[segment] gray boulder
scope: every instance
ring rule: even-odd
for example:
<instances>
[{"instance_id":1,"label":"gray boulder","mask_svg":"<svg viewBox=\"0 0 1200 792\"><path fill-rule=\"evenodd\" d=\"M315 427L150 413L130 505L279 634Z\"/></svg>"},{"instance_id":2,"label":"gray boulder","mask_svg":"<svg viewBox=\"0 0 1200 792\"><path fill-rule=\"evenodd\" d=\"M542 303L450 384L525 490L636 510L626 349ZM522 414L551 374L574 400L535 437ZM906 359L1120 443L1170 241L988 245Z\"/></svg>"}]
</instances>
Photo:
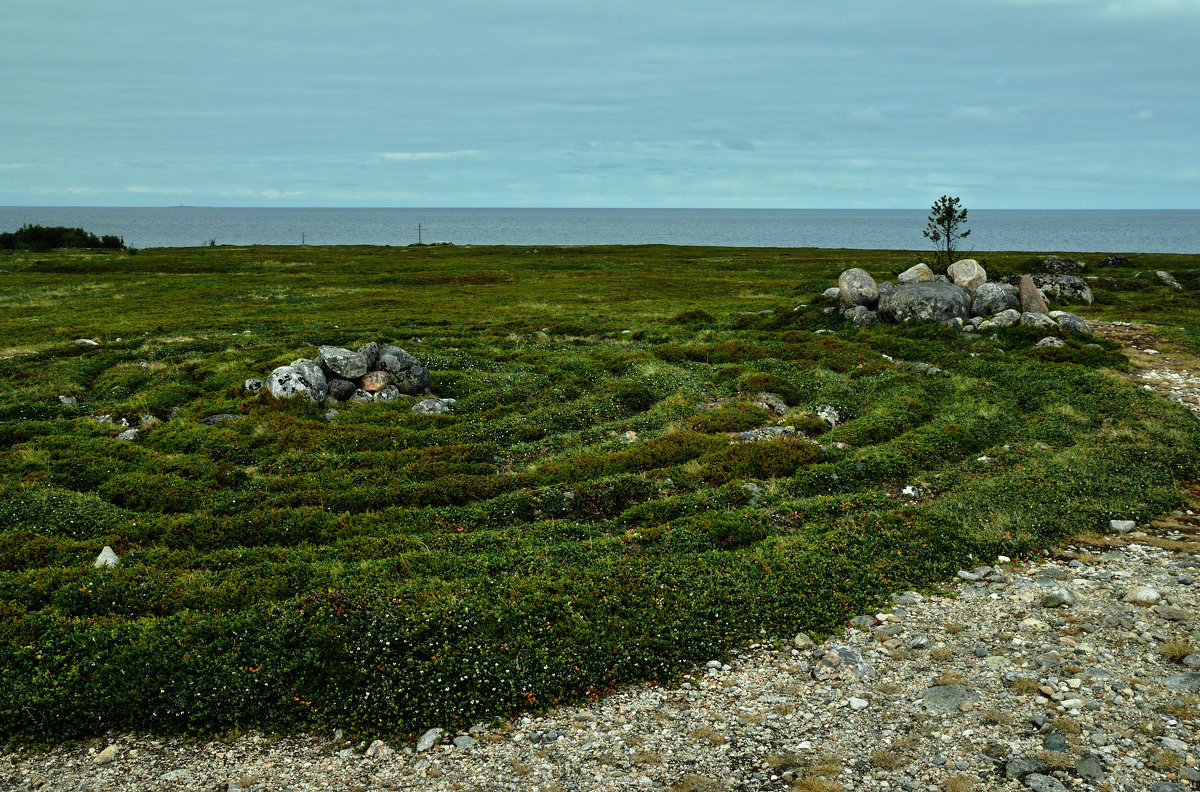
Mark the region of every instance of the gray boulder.
<instances>
[{"instance_id":1,"label":"gray boulder","mask_svg":"<svg viewBox=\"0 0 1200 792\"><path fill-rule=\"evenodd\" d=\"M1029 326L1041 328L1052 329L1057 328L1057 324L1044 313L1026 312L1021 314L1020 324L1024 326Z\"/></svg>"},{"instance_id":2,"label":"gray boulder","mask_svg":"<svg viewBox=\"0 0 1200 792\"><path fill-rule=\"evenodd\" d=\"M855 325L860 327L872 325L878 323L878 314L863 305L858 305L844 311L843 317Z\"/></svg>"},{"instance_id":3,"label":"gray boulder","mask_svg":"<svg viewBox=\"0 0 1200 792\"><path fill-rule=\"evenodd\" d=\"M987 281L987 274L983 267L975 259L962 259L950 265L947 270L947 276L957 284L972 291Z\"/></svg>"},{"instance_id":4,"label":"gray boulder","mask_svg":"<svg viewBox=\"0 0 1200 792\"><path fill-rule=\"evenodd\" d=\"M828 287L822 294L823 297L827 299L836 299L840 298L841 290L837 287Z\"/></svg>"},{"instance_id":5,"label":"gray boulder","mask_svg":"<svg viewBox=\"0 0 1200 792\"><path fill-rule=\"evenodd\" d=\"M979 330L987 330L997 328L1014 326L1020 322L1022 314L1014 308L1002 311L994 315L982 322L977 326Z\"/></svg>"},{"instance_id":6,"label":"gray boulder","mask_svg":"<svg viewBox=\"0 0 1200 792\"><path fill-rule=\"evenodd\" d=\"M376 370L379 358L379 345L372 341L359 348L357 352L366 362L368 371Z\"/></svg>"},{"instance_id":7,"label":"gray boulder","mask_svg":"<svg viewBox=\"0 0 1200 792\"><path fill-rule=\"evenodd\" d=\"M338 378L330 378L327 382L327 396L341 402L350 398L357 389L356 383L349 380Z\"/></svg>"},{"instance_id":8,"label":"gray boulder","mask_svg":"<svg viewBox=\"0 0 1200 792\"><path fill-rule=\"evenodd\" d=\"M365 403L374 401L374 395L362 389L355 389L348 399L349 402L354 403Z\"/></svg>"},{"instance_id":9,"label":"gray boulder","mask_svg":"<svg viewBox=\"0 0 1200 792\"><path fill-rule=\"evenodd\" d=\"M309 361L296 361L309 364L299 367L294 364L275 368L267 378L266 387L275 398L291 398L297 395L303 395L312 401L321 402L327 394L327 382L322 371Z\"/></svg>"},{"instance_id":10,"label":"gray boulder","mask_svg":"<svg viewBox=\"0 0 1200 792\"><path fill-rule=\"evenodd\" d=\"M1057 256L1050 256L1043 259L1043 267L1047 273L1062 274L1075 274L1084 271L1087 266L1084 262Z\"/></svg>"},{"instance_id":11,"label":"gray boulder","mask_svg":"<svg viewBox=\"0 0 1200 792\"><path fill-rule=\"evenodd\" d=\"M1087 304L1092 304L1094 300L1093 294L1087 283L1081 277L1070 275L1060 275L1045 273L1032 274L1032 280L1044 295L1061 302L1081 302Z\"/></svg>"},{"instance_id":12,"label":"gray boulder","mask_svg":"<svg viewBox=\"0 0 1200 792\"><path fill-rule=\"evenodd\" d=\"M878 282L877 287L879 293L880 299L894 292L898 285L889 281L888 281Z\"/></svg>"},{"instance_id":13,"label":"gray boulder","mask_svg":"<svg viewBox=\"0 0 1200 792\"><path fill-rule=\"evenodd\" d=\"M385 388L376 392L373 399L377 402L383 402L394 401L402 395L396 386L390 385Z\"/></svg>"},{"instance_id":14,"label":"gray boulder","mask_svg":"<svg viewBox=\"0 0 1200 792\"><path fill-rule=\"evenodd\" d=\"M429 386L431 379L429 370L408 352L396 346L388 345L380 349L379 360L379 368L388 372L390 384L395 386L402 394L411 395L422 393Z\"/></svg>"},{"instance_id":15,"label":"gray boulder","mask_svg":"<svg viewBox=\"0 0 1200 792\"><path fill-rule=\"evenodd\" d=\"M925 263L918 263L898 275L897 279L900 284L924 282L932 282L935 278L935 274Z\"/></svg>"},{"instance_id":16,"label":"gray boulder","mask_svg":"<svg viewBox=\"0 0 1200 792\"><path fill-rule=\"evenodd\" d=\"M881 317L889 321L900 322L912 320L946 322L954 319L965 320L970 315L971 293L965 288L956 284L933 281L898 285L893 292L880 300L878 310Z\"/></svg>"},{"instance_id":17,"label":"gray boulder","mask_svg":"<svg viewBox=\"0 0 1200 792\"><path fill-rule=\"evenodd\" d=\"M411 412L415 414L442 414L451 412L451 405L445 400L433 398L420 401L412 407Z\"/></svg>"},{"instance_id":18,"label":"gray boulder","mask_svg":"<svg viewBox=\"0 0 1200 792\"><path fill-rule=\"evenodd\" d=\"M345 348L323 345L319 347L318 354L314 361L327 375L349 380L357 379L366 374L369 368L366 358L358 353Z\"/></svg>"},{"instance_id":19,"label":"gray boulder","mask_svg":"<svg viewBox=\"0 0 1200 792\"><path fill-rule=\"evenodd\" d=\"M1050 336L1040 339L1034 346L1034 348L1059 347L1065 346L1065 341L1056 337Z\"/></svg>"},{"instance_id":20,"label":"gray boulder","mask_svg":"<svg viewBox=\"0 0 1200 792\"><path fill-rule=\"evenodd\" d=\"M973 291L971 311L973 315L989 317L1009 309L1018 308L1019 302L1015 289L1009 285L993 282L988 282L980 285Z\"/></svg>"},{"instance_id":21,"label":"gray boulder","mask_svg":"<svg viewBox=\"0 0 1200 792\"><path fill-rule=\"evenodd\" d=\"M1077 334L1088 333L1089 330L1085 320L1077 315L1069 312L1056 310L1049 312L1048 316L1058 324L1061 329L1068 333Z\"/></svg>"},{"instance_id":22,"label":"gray boulder","mask_svg":"<svg viewBox=\"0 0 1200 792\"><path fill-rule=\"evenodd\" d=\"M842 272L838 280L841 302L848 306L861 306L872 307L878 302L879 292L875 281L870 274L860 268L851 268Z\"/></svg>"}]
</instances>

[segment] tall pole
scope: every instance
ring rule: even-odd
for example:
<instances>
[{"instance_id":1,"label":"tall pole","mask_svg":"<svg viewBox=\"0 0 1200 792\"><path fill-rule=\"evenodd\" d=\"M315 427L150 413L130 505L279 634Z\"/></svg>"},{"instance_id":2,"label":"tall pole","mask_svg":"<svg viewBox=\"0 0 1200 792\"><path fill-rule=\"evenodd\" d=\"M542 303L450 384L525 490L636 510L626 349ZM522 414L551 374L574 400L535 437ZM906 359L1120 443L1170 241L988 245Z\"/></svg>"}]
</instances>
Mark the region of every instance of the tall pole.
<instances>
[{"instance_id":1,"label":"tall pole","mask_svg":"<svg viewBox=\"0 0 1200 792\"><path fill-rule=\"evenodd\" d=\"M422 244L422 240L421 233L423 228L421 223L418 223L417 229L418 233L418 245Z\"/></svg>"}]
</instances>

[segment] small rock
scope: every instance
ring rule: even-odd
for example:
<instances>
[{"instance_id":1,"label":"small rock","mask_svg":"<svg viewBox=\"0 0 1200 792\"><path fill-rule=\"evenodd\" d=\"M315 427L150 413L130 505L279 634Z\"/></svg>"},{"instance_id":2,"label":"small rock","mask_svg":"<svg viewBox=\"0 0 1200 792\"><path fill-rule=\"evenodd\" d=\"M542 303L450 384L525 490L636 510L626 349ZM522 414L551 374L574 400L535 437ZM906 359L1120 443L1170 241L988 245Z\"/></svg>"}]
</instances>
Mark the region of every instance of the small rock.
<instances>
[{"instance_id":1,"label":"small rock","mask_svg":"<svg viewBox=\"0 0 1200 792\"><path fill-rule=\"evenodd\" d=\"M1032 773L1024 778L1023 782L1026 787L1036 792L1066 792L1066 788L1055 778L1038 773Z\"/></svg>"},{"instance_id":2,"label":"small rock","mask_svg":"<svg viewBox=\"0 0 1200 792\"><path fill-rule=\"evenodd\" d=\"M118 434L117 439L130 442L137 439L139 432L138 428L130 428Z\"/></svg>"},{"instance_id":3,"label":"small rock","mask_svg":"<svg viewBox=\"0 0 1200 792\"><path fill-rule=\"evenodd\" d=\"M74 341L75 345L88 346L99 346L98 342L90 339L83 338L79 338Z\"/></svg>"},{"instance_id":4,"label":"small rock","mask_svg":"<svg viewBox=\"0 0 1200 792\"><path fill-rule=\"evenodd\" d=\"M1076 600L1075 596L1069 589L1060 587L1053 590L1043 595L1041 599L1041 606L1045 608L1067 607L1075 604Z\"/></svg>"},{"instance_id":5,"label":"small rock","mask_svg":"<svg viewBox=\"0 0 1200 792\"><path fill-rule=\"evenodd\" d=\"M99 554L94 564L95 567L113 567L119 565L119 559L111 547L106 545Z\"/></svg>"},{"instance_id":6,"label":"small rock","mask_svg":"<svg viewBox=\"0 0 1200 792\"><path fill-rule=\"evenodd\" d=\"M849 705L852 710L856 711L860 711L865 709L869 706L869 702L866 700L861 698L851 697L849 700Z\"/></svg>"},{"instance_id":7,"label":"small rock","mask_svg":"<svg viewBox=\"0 0 1200 792\"><path fill-rule=\"evenodd\" d=\"M950 684L931 687L923 691L921 696L927 709L937 712L949 713L959 711L959 705L972 703L979 700L980 695L964 684Z\"/></svg>"},{"instance_id":8,"label":"small rock","mask_svg":"<svg viewBox=\"0 0 1200 792\"><path fill-rule=\"evenodd\" d=\"M793 640L793 644L797 649L802 651L813 648L815 644L811 638L806 633L798 633Z\"/></svg>"},{"instance_id":9,"label":"small rock","mask_svg":"<svg viewBox=\"0 0 1200 792\"><path fill-rule=\"evenodd\" d=\"M384 758L393 753L393 750L380 739L377 739L370 744L365 753L365 756L380 758Z\"/></svg>"},{"instance_id":10,"label":"small rock","mask_svg":"<svg viewBox=\"0 0 1200 792\"><path fill-rule=\"evenodd\" d=\"M411 412L415 414L427 414L432 415L443 414L451 412L450 404L445 400L434 398L425 399L417 403L411 408Z\"/></svg>"},{"instance_id":11,"label":"small rock","mask_svg":"<svg viewBox=\"0 0 1200 792\"><path fill-rule=\"evenodd\" d=\"M119 750L118 746L114 744L110 744L105 749L95 756L93 760L96 765L103 765L111 763L116 759Z\"/></svg>"},{"instance_id":12,"label":"small rock","mask_svg":"<svg viewBox=\"0 0 1200 792\"><path fill-rule=\"evenodd\" d=\"M1136 529L1136 522L1132 520L1114 520L1109 520L1109 527L1112 532L1122 534L1129 533Z\"/></svg>"},{"instance_id":13,"label":"small rock","mask_svg":"<svg viewBox=\"0 0 1200 792\"><path fill-rule=\"evenodd\" d=\"M1098 784L1102 783L1105 779L1104 765L1099 757L1093 754L1088 754L1078 759L1075 765L1075 771L1079 776L1088 781Z\"/></svg>"},{"instance_id":14,"label":"small rock","mask_svg":"<svg viewBox=\"0 0 1200 792\"><path fill-rule=\"evenodd\" d=\"M897 281L902 284L920 282L932 282L935 278L935 274L929 266L923 263L919 263L900 273L897 277Z\"/></svg>"},{"instance_id":15,"label":"small rock","mask_svg":"<svg viewBox=\"0 0 1200 792\"><path fill-rule=\"evenodd\" d=\"M1015 757L1006 762L1004 772L1005 778L1021 780L1032 773L1039 773L1047 768L1047 764L1043 761L1034 757Z\"/></svg>"},{"instance_id":16,"label":"small rock","mask_svg":"<svg viewBox=\"0 0 1200 792\"><path fill-rule=\"evenodd\" d=\"M416 752L423 752L428 750L436 744L444 734L443 728L431 728L422 735L417 742L416 747Z\"/></svg>"},{"instance_id":17,"label":"small rock","mask_svg":"<svg viewBox=\"0 0 1200 792\"><path fill-rule=\"evenodd\" d=\"M1157 604L1162 598L1161 594L1153 588L1148 586L1139 586L1132 589L1126 593L1122 600L1124 602L1137 605L1150 606Z\"/></svg>"},{"instance_id":18,"label":"small rock","mask_svg":"<svg viewBox=\"0 0 1200 792\"><path fill-rule=\"evenodd\" d=\"M77 397L70 395L59 395L59 399L62 404L67 405L74 405L78 403Z\"/></svg>"},{"instance_id":19,"label":"small rock","mask_svg":"<svg viewBox=\"0 0 1200 792\"><path fill-rule=\"evenodd\" d=\"M243 388L246 393L256 393L262 390L266 384L264 380L255 378L247 378L244 382Z\"/></svg>"},{"instance_id":20,"label":"small rock","mask_svg":"<svg viewBox=\"0 0 1200 792\"><path fill-rule=\"evenodd\" d=\"M470 736L462 735L454 738L453 742L456 747L460 749L472 749L476 744L476 739Z\"/></svg>"},{"instance_id":21,"label":"small rock","mask_svg":"<svg viewBox=\"0 0 1200 792\"><path fill-rule=\"evenodd\" d=\"M1061 339L1052 336L1043 338L1034 345L1034 348L1059 347L1065 346L1065 342Z\"/></svg>"}]
</instances>

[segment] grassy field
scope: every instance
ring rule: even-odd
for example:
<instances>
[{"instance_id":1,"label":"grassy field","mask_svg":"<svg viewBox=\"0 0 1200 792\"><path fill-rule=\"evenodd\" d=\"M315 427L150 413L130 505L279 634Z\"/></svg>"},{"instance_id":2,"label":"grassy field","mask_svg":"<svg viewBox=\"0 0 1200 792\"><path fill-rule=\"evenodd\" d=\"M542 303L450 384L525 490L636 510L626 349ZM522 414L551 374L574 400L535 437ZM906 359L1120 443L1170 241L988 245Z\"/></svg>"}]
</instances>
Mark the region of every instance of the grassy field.
<instances>
[{"instance_id":1,"label":"grassy field","mask_svg":"<svg viewBox=\"0 0 1200 792\"><path fill-rule=\"evenodd\" d=\"M963 567L1033 552L1117 518L1147 520L1179 503L1184 483L1198 478L1200 423L1182 408L1110 376L1129 364L1112 343L1072 336L1062 348L1033 349L1043 333L1020 327L980 340L937 325L855 329L823 314L819 293L850 265L889 278L923 258L912 252L648 247L540 248L234 247L0 255L0 737L38 743L130 728L158 733L329 727L391 738L596 696L620 684L671 683L688 667L748 641L833 633L899 588L925 588ZM401 345L432 368L434 394L458 400L451 415L412 415L412 399L345 406L329 421L322 405L243 394L242 383L328 344L353 347L369 341ZM1096 271L1096 305L1070 307L1087 318L1155 321L1170 338L1200 352L1200 256L1144 255L1128 268ZM1039 270L1029 254L976 253L992 275ZM794 425L805 437L736 444L729 433L772 425ZM117 439L122 419L136 426L146 415L157 419L133 443ZM92 566L104 544L122 557L112 570ZM757 405L761 392L787 403L783 416ZM842 418L831 430L814 411L831 404ZM1159 285L1154 269L1171 270L1184 290ZM210 427L199 420L221 412L246 416ZM903 485L919 487L919 499L899 497Z\"/></svg>"}]
</instances>

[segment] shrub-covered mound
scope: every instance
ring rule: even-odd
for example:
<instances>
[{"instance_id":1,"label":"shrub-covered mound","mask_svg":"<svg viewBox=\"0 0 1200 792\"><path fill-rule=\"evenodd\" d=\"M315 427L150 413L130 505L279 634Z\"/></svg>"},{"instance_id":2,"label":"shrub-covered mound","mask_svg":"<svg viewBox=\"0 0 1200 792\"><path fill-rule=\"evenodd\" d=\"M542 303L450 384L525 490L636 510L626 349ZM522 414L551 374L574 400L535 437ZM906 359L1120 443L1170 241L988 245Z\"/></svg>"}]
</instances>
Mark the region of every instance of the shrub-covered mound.
<instances>
[{"instance_id":1,"label":"shrub-covered mound","mask_svg":"<svg viewBox=\"0 0 1200 792\"><path fill-rule=\"evenodd\" d=\"M350 260L314 279L312 268L254 267L211 253L214 272L249 270L235 288L200 279L177 298L178 326L150 300L119 320L148 328L115 327L98 347L42 343L5 318L3 344L23 348L0 363L0 734L38 740L86 736L117 728L165 732L333 726L392 736L556 705L634 682L668 682L686 668L761 635L829 634L897 588L918 587L1000 554L1019 556L1116 518L1148 519L1178 503L1179 482L1196 477L1200 430L1186 411L1101 373L1124 358L1086 336L1043 350L1019 327L993 342L934 327L889 327L816 334L836 321L787 299L771 314L738 315L749 306L700 278L687 249L628 270L591 250L571 262L524 267L514 251L497 277L491 251L394 253L423 259L364 274ZM389 299L399 270L410 280L446 275L412 291L403 336L431 370L434 393L457 399L453 414L412 415L413 398L345 407L330 420L318 404L242 393L244 377L311 352L331 324L323 292L356 288L358 304ZM65 283L31 267L21 288L28 301L53 288L66 313L91 316L92 280ZM245 324L225 325L230 288L312 297L289 303L288 321L272 322L255 296L241 300ZM651 305L626 302L620 317L602 308L644 278L685 270L693 274L673 292L665 278ZM524 318L510 311L513 293L567 301L594 276L586 302L557 304L558 328L534 304ZM130 259L139 269L102 275L123 290L154 289L154 251ZM346 346L385 336L354 308L336 317ZM775 426L795 428L778 438L741 442L737 434ZM134 443L116 438L121 425L152 417ZM709 281L744 276L744 269L712 264ZM104 544L122 559L116 568L92 566ZM765 283L789 281L764 253ZM462 286L465 263L489 276ZM181 266L204 275L200 252ZM836 425L817 415L819 405L834 409ZM905 484L919 488L917 499L897 495ZM214 414L243 416L204 424Z\"/></svg>"}]
</instances>

